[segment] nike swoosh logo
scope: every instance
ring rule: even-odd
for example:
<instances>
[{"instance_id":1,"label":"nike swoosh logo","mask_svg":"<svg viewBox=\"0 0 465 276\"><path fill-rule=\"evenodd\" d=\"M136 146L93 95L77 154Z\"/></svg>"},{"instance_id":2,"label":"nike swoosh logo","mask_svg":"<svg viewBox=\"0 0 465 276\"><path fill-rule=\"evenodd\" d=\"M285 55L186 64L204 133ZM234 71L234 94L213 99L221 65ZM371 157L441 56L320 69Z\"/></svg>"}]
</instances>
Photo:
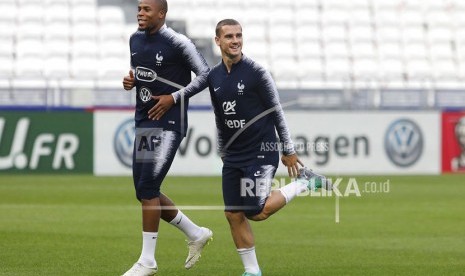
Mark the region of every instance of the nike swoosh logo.
<instances>
[{"instance_id":1,"label":"nike swoosh logo","mask_svg":"<svg viewBox=\"0 0 465 276\"><path fill-rule=\"evenodd\" d=\"M181 219L175 224L179 225L179 224L182 220L183 217L179 218Z\"/></svg>"},{"instance_id":2,"label":"nike swoosh logo","mask_svg":"<svg viewBox=\"0 0 465 276\"><path fill-rule=\"evenodd\" d=\"M214 92L218 91L220 88L219 86L218 88L214 88Z\"/></svg>"},{"instance_id":3,"label":"nike swoosh logo","mask_svg":"<svg viewBox=\"0 0 465 276\"><path fill-rule=\"evenodd\" d=\"M137 52L133 52L135 53L131 53L131 56L133 56L137 54Z\"/></svg>"},{"instance_id":4,"label":"nike swoosh logo","mask_svg":"<svg viewBox=\"0 0 465 276\"><path fill-rule=\"evenodd\" d=\"M262 175L261 172L258 172L254 173L254 176L257 177Z\"/></svg>"}]
</instances>

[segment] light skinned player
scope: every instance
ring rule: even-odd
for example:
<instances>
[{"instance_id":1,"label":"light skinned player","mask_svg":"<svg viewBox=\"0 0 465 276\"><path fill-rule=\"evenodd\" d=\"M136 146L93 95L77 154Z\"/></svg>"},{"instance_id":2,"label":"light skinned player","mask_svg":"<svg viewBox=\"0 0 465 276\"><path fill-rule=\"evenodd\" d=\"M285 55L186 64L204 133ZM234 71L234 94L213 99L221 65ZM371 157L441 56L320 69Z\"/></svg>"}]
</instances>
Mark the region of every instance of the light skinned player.
<instances>
[{"instance_id":1,"label":"light skinned player","mask_svg":"<svg viewBox=\"0 0 465 276\"><path fill-rule=\"evenodd\" d=\"M259 221L265 220L282 208L300 193L323 187L330 189L330 182L326 178L300 166L304 166L296 154L279 100L277 89L271 76L264 68L242 53L243 37L240 23L232 19L224 19L217 24L215 41L221 52L222 58L221 62L212 68L208 77L208 83L217 126L219 150L223 161L222 184L225 213L236 248L244 267L244 276L257 276L262 275L257 259L253 232L248 220ZM297 177L297 180L277 190L271 191L271 183L279 163L279 148L282 148L281 162L288 168L289 177ZM264 150L263 145L278 144L277 133L282 147L277 146L275 150Z\"/></svg>"}]
</instances>

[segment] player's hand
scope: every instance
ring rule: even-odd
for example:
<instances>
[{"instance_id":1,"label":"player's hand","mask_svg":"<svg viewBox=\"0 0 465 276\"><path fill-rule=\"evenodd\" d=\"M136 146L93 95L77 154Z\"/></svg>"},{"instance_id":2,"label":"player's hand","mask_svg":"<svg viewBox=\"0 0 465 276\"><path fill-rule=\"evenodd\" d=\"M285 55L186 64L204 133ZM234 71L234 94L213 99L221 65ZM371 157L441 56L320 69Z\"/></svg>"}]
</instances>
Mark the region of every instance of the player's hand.
<instances>
[{"instance_id":1,"label":"player's hand","mask_svg":"<svg viewBox=\"0 0 465 276\"><path fill-rule=\"evenodd\" d=\"M299 165L303 167L304 166L302 162L299 159L296 154L291 154L293 155L283 155L281 158L282 163L288 168L288 173L290 177L298 177Z\"/></svg>"},{"instance_id":2,"label":"player's hand","mask_svg":"<svg viewBox=\"0 0 465 276\"><path fill-rule=\"evenodd\" d=\"M135 86L135 80L134 75L132 70L130 70L129 73L129 75L124 77L123 81L123 85L124 89L129 91L130 90Z\"/></svg>"},{"instance_id":3,"label":"player's hand","mask_svg":"<svg viewBox=\"0 0 465 276\"><path fill-rule=\"evenodd\" d=\"M159 101L155 104L155 106L150 109L148 113L149 117L149 119L155 120L159 120L174 104L174 99L172 95L163 95L159 96L152 96L152 97L155 101Z\"/></svg>"}]
</instances>

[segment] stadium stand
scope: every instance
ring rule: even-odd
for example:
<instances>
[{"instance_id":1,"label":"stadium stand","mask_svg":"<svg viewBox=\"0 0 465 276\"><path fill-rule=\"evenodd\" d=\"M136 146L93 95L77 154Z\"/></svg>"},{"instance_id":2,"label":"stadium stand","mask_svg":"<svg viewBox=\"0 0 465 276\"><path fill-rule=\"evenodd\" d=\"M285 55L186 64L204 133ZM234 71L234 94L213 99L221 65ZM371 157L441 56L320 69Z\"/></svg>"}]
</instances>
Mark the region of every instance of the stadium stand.
<instances>
[{"instance_id":1,"label":"stadium stand","mask_svg":"<svg viewBox=\"0 0 465 276\"><path fill-rule=\"evenodd\" d=\"M304 95L327 89L344 89L343 99L333 103L342 103L341 108L365 107L370 108L394 107L443 108L453 101L440 98L446 95L456 100L451 106L465 106L465 22L465 3L460 0L293 0L289 1L271 0L248 1L244 0L170 0L168 18L172 27L188 35L197 44L211 65L219 61L218 50L212 39L216 22L226 17L238 18L244 26L244 53L252 57L272 72L281 91L299 90ZM59 99L79 99L79 103L86 106L120 104L131 104L126 94L114 93L110 96L105 84L116 89L129 68L128 37L135 29L135 8L132 0L2 0L0 4L0 81L1 105L16 104L21 97L11 97L13 91L22 90L21 83L39 83L40 90L64 93L61 97L53 97L53 103L76 105L76 101L60 103ZM194 102L208 105L208 96L202 96ZM36 103L43 101L45 97L36 97ZM429 101L418 100L418 94ZM75 84L84 81L89 85ZM352 100L347 102L347 92ZM437 96L430 96L432 90Z\"/></svg>"}]
</instances>

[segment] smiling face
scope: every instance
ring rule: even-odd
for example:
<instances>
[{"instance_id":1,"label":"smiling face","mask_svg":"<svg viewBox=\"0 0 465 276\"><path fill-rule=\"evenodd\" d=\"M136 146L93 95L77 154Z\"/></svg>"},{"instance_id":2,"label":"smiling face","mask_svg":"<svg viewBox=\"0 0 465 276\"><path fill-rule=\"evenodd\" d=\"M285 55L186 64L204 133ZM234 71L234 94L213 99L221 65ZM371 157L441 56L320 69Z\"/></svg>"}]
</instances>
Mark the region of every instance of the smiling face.
<instances>
[{"instance_id":1,"label":"smiling face","mask_svg":"<svg viewBox=\"0 0 465 276\"><path fill-rule=\"evenodd\" d=\"M242 36L242 29L241 25L237 24L233 25L224 25L220 27L215 38L215 42L220 48L223 58L226 58L230 60L234 63L240 60L241 57L243 41Z\"/></svg>"},{"instance_id":2,"label":"smiling face","mask_svg":"<svg viewBox=\"0 0 465 276\"><path fill-rule=\"evenodd\" d=\"M138 19L139 30L145 31L150 33L154 33L162 27L165 22L166 13L167 9L166 5L166 1L158 0L139 0L137 19Z\"/></svg>"}]
</instances>

